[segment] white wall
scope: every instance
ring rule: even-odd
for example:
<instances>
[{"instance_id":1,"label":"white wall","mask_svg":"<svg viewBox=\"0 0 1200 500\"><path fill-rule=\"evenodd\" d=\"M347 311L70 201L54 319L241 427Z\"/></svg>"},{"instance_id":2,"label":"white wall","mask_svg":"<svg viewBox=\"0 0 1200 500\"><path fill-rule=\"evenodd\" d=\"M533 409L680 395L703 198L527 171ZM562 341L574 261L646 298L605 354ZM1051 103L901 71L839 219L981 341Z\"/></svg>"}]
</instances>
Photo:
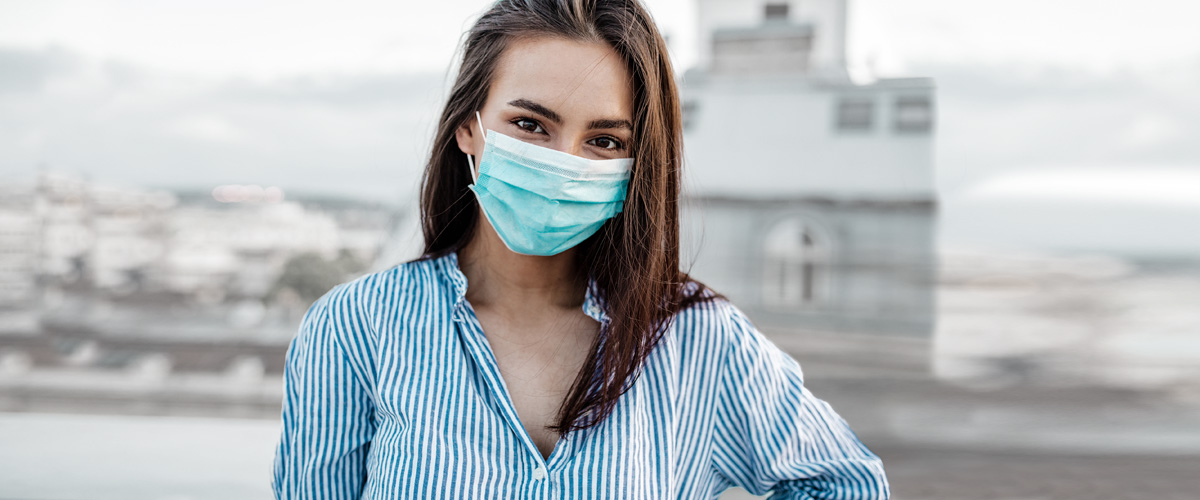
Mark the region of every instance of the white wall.
<instances>
[{"instance_id":1,"label":"white wall","mask_svg":"<svg viewBox=\"0 0 1200 500\"><path fill-rule=\"evenodd\" d=\"M930 95L930 82L925 79L905 79L901 84L884 82L871 86L821 86L801 78L771 78L703 77L701 82L684 82L684 100L696 102L690 124L685 133L685 188L694 194L761 197L803 195L842 197L931 198L934 194L932 133L898 133L892 129L892 110L897 95ZM839 132L834 119L840 95L870 95L876 100L874 125L871 131Z\"/></svg>"}]
</instances>

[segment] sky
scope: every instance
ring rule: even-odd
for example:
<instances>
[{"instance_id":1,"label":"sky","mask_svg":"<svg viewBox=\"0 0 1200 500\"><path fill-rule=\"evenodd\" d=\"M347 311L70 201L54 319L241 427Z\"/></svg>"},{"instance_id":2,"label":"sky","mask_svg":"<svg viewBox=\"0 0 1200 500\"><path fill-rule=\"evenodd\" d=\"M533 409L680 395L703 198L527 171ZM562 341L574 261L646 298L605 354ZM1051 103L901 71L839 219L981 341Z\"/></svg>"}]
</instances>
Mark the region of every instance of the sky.
<instances>
[{"instance_id":1,"label":"sky","mask_svg":"<svg viewBox=\"0 0 1200 500\"><path fill-rule=\"evenodd\" d=\"M405 198L414 189L460 34L487 4L479 1L400 2L375 0L329 1L24 1L0 0L0 183L28 177L38 164L85 174L97 181L168 187L209 186L222 183L280 185L287 191L324 191L384 200ZM943 245L1081 246L1085 248L1188 252L1200 250L1200 231L1162 231L1161 224L1196 220L1200 207L1171 200L1200 198L1200 140L1200 31L1200 2L1148 0L1136 3L1107 0L1013 0L1001 2L850 0L849 61L856 76L933 76L938 89L935 179L942 206L940 236ZM694 2L686 0L646 0L671 45L677 67L686 68L695 57ZM1130 221L1119 231L1097 218L1111 211ZM1027 213L1040 203L1062 221ZM1147 172L1143 184L1125 184Z\"/></svg>"},{"instance_id":2,"label":"sky","mask_svg":"<svg viewBox=\"0 0 1200 500\"><path fill-rule=\"evenodd\" d=\"M0 0L0 45L30 48L59 44L90 57L118 59L130 64L215 78L236 77L263 79L319 73L356 73L445 70L460 34L488 4L481 1L398 2L393 0L295 1L269 0L250 2L223 0L162 2L153 0ZM864 65L871 56L883 70L902 73L929 63L1044 64L1112 72L1122 69L1155 69L1167 64L1195 64L1200 51L1200 30L1194 29L1200 4L1184 0L1144 0L1138 3L1110 0L1011 0L1004 2L967 2L952 0L850 0L850 58ZM693 58L695 4L688 0L645 0L663 31L671 37L677 60L685 68Z\"/></svg>"}]
</instances>

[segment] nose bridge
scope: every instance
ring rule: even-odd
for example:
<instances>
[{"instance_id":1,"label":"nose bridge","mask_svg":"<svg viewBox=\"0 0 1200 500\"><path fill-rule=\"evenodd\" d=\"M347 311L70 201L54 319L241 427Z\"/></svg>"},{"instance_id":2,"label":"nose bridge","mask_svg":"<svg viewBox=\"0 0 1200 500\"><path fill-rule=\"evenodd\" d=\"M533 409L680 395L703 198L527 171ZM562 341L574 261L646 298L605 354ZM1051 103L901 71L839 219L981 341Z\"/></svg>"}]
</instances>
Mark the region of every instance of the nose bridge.
<instances>
[{"instance_id":1,"label":"nose bridge","mask_svg":"<svg viewBox=\"0 0 1200 500\"><path fill-rule=\"evenodd\" d=\"M564 130L551 147L556 150L576 156L582 156L583 151L584 139L583 133L570 130Z\"/></svg>"}]
</instances>

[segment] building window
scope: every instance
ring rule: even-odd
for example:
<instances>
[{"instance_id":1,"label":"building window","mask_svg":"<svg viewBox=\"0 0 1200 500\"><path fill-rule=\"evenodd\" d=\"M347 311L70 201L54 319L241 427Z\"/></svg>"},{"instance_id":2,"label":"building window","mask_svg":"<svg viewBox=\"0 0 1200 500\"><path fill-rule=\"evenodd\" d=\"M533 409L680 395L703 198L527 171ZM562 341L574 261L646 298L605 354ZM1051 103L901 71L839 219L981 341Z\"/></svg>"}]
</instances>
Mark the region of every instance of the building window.
<instances>
[{"instance_id":1,"label":"building window","mask_svg":"<svg viewBox=\"0 0 1200 500\"><path fill-rule=\"evenodd\" d=\"M920 133L929 132L932 128L933 116L931 100L928 96L902 96L896 98L894 114L894 129L898 132L913 132Z\"/></svg>"},{"instance_id":2,"label":"building window","mask_svg":"<svg viewBox=\"0 0 1200 500\"><path fill-rule=\"evenodd\" d=\"M793 218L778 223L767 232L764 248L764 305L774 308L793 308L809 306L822 301L828 294L828 268L829 244L828 237L805 219Z\"/></svg>"},{"instance_id":3,"label":"building window","mask_svg":"<svg viewBox=\"0 0 1200 500\"><path fill-rule=\"evenodd\" d=\"M874 100L869 97L843 97L838 102L836 117L836 125L838 130L845 131L866 131L872 129L874 110Z\"/></svg>"},{"instance_id":4,"label":"building window","mask_svg":"<svg viewBox=\"0 0 1200 500\"><path fill-rule=\"evenodd\" d=\"M789 5L786 3L772 2L764 5L764 12L765 18L769 21L785 21L788 19L789 11Z\"/></svg>"},{"instance_id":5,"label":"building window","mask_svg":"<svg viewBox=\"0 0 1200 500\"><path fill-rule=\"evenodd\" d=\"M682 104L681 108L682 120L682 126L684 130L690 130L693 126L695 122L699 103L695 100L685 100Z\"/></svg>"}]
</instances>

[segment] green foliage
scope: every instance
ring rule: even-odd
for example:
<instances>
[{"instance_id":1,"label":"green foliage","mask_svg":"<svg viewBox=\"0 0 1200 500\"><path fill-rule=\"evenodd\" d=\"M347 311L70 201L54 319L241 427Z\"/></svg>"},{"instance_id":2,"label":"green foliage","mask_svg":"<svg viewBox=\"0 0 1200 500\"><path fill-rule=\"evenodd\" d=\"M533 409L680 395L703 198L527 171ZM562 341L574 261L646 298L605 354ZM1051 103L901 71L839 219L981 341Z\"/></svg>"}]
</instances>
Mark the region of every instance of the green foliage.
<instances>
[{"instance_id":1,"label":"green foliage","mask_svg":"<svg viewBox=\"0 0 1200 500\"><path fill-rule=\"evenodd\" d=\"M359 258L350 253L343 251L337 258L331 261L323 258L319 254L308 252L294 255L285 263L282 273L272 288L269 296L274 297L283 289L290 289L306 302L314 301L333 287L352 278L363 270L366 266Z\"/></svg>"}]
</instances>

